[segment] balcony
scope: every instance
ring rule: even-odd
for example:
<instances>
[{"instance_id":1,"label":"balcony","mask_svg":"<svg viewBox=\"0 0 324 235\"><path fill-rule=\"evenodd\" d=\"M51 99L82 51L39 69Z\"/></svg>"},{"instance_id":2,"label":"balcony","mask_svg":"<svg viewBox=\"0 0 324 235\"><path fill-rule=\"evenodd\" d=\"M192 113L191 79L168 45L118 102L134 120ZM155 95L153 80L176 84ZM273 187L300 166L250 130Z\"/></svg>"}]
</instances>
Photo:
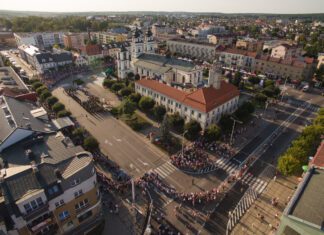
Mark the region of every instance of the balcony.
<instances>
[{"instance_id":1,"label":"balcony","mask_svg":"<svg viewBox=\"0 0 324 235\"><path fill-rule=\"evenodd\" d=\"M84 205L85 206L80 207L77 209L76 210L77 215L78 214L82 212L88 208L89 208L90 204L88 203Z\"/></svg>"},{"instance_id":2,"label":"balcony","mask_svg":"<svg viewBox=\"0 0 324 235\"><path fill-rule=\"evenodd\" d=\"M48 203L46 202L44 205L40 206L37 208L27 213L22 215L25 220L28 221L32 220L33 219L43 213L47 212L49 207Z\"/></svg>"}]
</instances>

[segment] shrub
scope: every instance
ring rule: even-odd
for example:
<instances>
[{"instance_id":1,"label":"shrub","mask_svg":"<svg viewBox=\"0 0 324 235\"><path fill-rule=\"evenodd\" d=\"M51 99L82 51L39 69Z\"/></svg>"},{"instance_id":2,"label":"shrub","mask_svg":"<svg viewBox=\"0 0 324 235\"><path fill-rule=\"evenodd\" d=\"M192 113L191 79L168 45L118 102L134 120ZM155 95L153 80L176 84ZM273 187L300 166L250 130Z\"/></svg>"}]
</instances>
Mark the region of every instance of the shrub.
<instances>
[{"instance_id":1,"label":"shrub","mask_svg":"<svg viewBox=\"0 0 324 235\"><path fill-rule=\"evenodd\" d=\"M56 103L57 101L58 103L58 99L54 96L51 96L47 98L46 101L49 107L50 107Z\"/></svg>"},{"instance_id":2,"label":"shrub","mask_svg":"<svg viewBox=\"0 0 324 235\"><path fill-rule=\"evenodd\" d=\"M69 116L71 115L71 112L68 111L64 109L60 111L57 113L57 115L59 118Z\"/></svg>"},{"instance_id":3,"label":"shrub","mask_svg":"<svg viewBox=\"0 0 324 235\"><path fill-rule=\"evenodd\" d=\"M200 123L194 120L192 120L187 123L186 123L184 128L185 132L186 132L185 137L190 140L196 140L199 136L200 133L202 129Z\"/></svg>"},{"instance_id":4,"label":"shrub","mask_svg":"<svg viewBox=\"0 0 324 235\"><path fill-rule=\"evenodd\" d=\"M76 137L83 138L83 137L85 133L85 132L84 128L80 127L75 129L74 129L72 133L73 136Z\"/></svg>"},{"instance_id":5,"label":"shrub","mask_svg":"<svg viewBox=\"0 0 324 235\"><path fill-rule=\"evenodd\" d=\"M135 80L140 80L140 75L138 74L135 75Z\"/></svg>"},{"instance_id":6,"label":"shrub","mask_svg":"<svg viewBox=\"0 0 324 235\"><path fill-rule=\"evenodd\" d=\"M266 102L267 100L267 96L261 93L257 93L255 97L255 101L260 104L262 104Z\"/></svg>"},{"instance_id":7,"label":"shrub","mask_svg":"<svg viewBox=\"0 0 324 235\"><path fill-rule=\"evenodd\" d=\"M52 106L52 110L56 113L57 113L62 110L64 110L65 107L62 103L58 102L56 103Z\"/></svg>"},{"instance_id":8,"label":"shrub","mask_svg":"<svg viewBox=\"0 0 324 235\"><path fill-rule=\"evenodd\" d=\"M154 106L155 102L152 98L143 96L143 98L142 96L139 102L139 106L143 111L147 112L151 110Z\"/></svg>"},{"instance_id":9,"label":"shrub","mask_svg":"<svg viewBox=\"0 0 324 235\"><path fill-rule=\"evenodd\" d=\"M85 149L89 151L93 151L97 149L99 147L99 143L98 142L94 137L90 136L88 138L87 136L84 140L83 144Z\"/></svg>"},{"instance_id":10,"label":"shrub","mask_svg":"<svg viewBox=\"0 0 324 235\"><path fill-rule=\"evenodd\" d=\"M230 117L230 115L223 115L220 120L219 123L220 126L223 131L227 132L231 130L233 124L233 120Z\"/></svg>"}]
</instances>

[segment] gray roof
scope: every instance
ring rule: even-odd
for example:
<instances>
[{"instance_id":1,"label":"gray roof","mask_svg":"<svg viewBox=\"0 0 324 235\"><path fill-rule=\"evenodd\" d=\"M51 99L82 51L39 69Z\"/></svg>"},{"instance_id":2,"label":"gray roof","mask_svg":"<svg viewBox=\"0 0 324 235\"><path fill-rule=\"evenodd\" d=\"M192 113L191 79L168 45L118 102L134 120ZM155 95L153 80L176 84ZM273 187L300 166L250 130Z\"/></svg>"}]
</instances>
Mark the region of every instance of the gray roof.
<instances>
[{"instance_id":1,"label":"gray roof","mask_svg":"<svg viewBox=\"0 0 324 235\"><path fill-rule=\"evenodd\" d=\"M63 143L64 137L60 135L53 134L44 136L43 140L32 143L32 141L28 140L22 141L7 149L1 154L1 160L7 160L9 167L7 170L7 175L1 185L2 191L5 197L6 202L9 203L18 200L29 191L39 189L44 189L49 185L55 183L58 179L55 173L56 169L60 171L64 180L92 163L92 158L89 153L85 152L81 146L72 146L68 147ZM26 149L31 149L34 154L34 159L36 163L38 171L34 173L33 169L27 166L30 165L30 161L26 155ZM11 172L19 171L15 173Z\"/></svg>"},{"instance_id":2,"label":"gray roof","mask_svg":"<svg viewBox=\"0 0 324 235\"><path fill-rule=\"evenodd\" d=\"M36 58L39 64L41 64L53 62L57 62L72 61L72 54L69 52L61 51L57 53L46 52L42 52L35 55Z\"/></svg>"},{"instance_id":3,"label":"gray roof","mask_svg":"<svg viewBox=\"0 0 324 235\"><path fill-rule=\"evenodd\" d=\"M29 101L21 101L17 99L9 97L4 96L4 99L14 120L16 124L16 128L22 128L27 129L29 125L31 129L35 131L42 132L52 132L56 130L55 126L50 122L45 119L40 117L38 118L33 117L31 113L32 110L39 108L33 103Z\"/></svg>"},{"instance_id":4,"label":"gray roof","mask_svg":"<svg viewBox=\"0 0 324 235\"><path fill-rule=\"evenodd\" d=\"M0 128L1 126L0 135L0 144L14 131L15 127L10 126L10 125L7 119L3 109L1 107L0 112Z\"/></svg>"},{"instance_id":5,"label":"gray roof","mask_svg":"<svg viewBox=\"0 0 324 235\"><path fill-rule=\"evenodd\" d=\"M144 61L148 63L151 63L156 65L169 67L177 69L183 71L189 72L195 69L195 65L191 62L174 58L167 58L166 56L155 54L141 54L143 55L139 56L138 61Z\"/></svg>"},{"instance_id":6,"label":"gray roof","mask_svg":"<svg viewBox=\"0 0 324 235\"><path fill-rule=\"evenodd\" d=\"M323 229L324 221L324 189L323 185L324 179L324 169L317 169L315 168L310 170L304 178L304 180L299 187L292 199L292 203L288 209L288 214L313 224Z\"/></svg>"}]
</instances>

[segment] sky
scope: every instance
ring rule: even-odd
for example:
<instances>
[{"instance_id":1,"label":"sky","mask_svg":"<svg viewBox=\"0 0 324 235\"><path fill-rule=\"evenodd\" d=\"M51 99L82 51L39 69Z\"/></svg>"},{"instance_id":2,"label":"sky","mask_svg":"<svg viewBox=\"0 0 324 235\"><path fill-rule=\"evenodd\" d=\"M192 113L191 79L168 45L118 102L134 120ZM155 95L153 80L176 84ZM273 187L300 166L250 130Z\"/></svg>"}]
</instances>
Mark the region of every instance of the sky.
<instances>
[{"instance_id":1,"label":"sky","mask_svg":"<svg viewBox=\"0 0 324 235\"><path fill-rule=\"evenodd\" d=\"M178 11L201 12L243 13L324 13L324 0L54 0L0 0L0 9L3 10L40 11L61 12L73 12L96 11Z\"/></svg>"}]
</instances>

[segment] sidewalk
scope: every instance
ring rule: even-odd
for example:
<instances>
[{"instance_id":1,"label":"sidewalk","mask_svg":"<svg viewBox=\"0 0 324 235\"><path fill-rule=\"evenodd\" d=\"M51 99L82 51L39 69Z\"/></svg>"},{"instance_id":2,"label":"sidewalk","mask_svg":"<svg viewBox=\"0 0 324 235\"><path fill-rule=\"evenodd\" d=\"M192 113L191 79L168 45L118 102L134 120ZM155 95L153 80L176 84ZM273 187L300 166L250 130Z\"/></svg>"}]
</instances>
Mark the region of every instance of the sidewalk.
<instances>
[{"instance_id":1,"label":"sidewalk","mask_svg":"<svg viewBox=\"0 0 324 235\"><path fill-rule=\"evenodd\" d=\"M235 226L233 230L230 234L235 235L240 235L269 234L275 234L277 228L280 222L280 218L286 206L287 202L293 194L296 186L298 182L296 177L277 177L276 181L272 180L267 187L241 219L239 223ZM278 201L278 205L275 207L271 205L271 199L276 197ZM258 214L265 216L263 222L258 218Z\"/></svg>"}]
</instances>

